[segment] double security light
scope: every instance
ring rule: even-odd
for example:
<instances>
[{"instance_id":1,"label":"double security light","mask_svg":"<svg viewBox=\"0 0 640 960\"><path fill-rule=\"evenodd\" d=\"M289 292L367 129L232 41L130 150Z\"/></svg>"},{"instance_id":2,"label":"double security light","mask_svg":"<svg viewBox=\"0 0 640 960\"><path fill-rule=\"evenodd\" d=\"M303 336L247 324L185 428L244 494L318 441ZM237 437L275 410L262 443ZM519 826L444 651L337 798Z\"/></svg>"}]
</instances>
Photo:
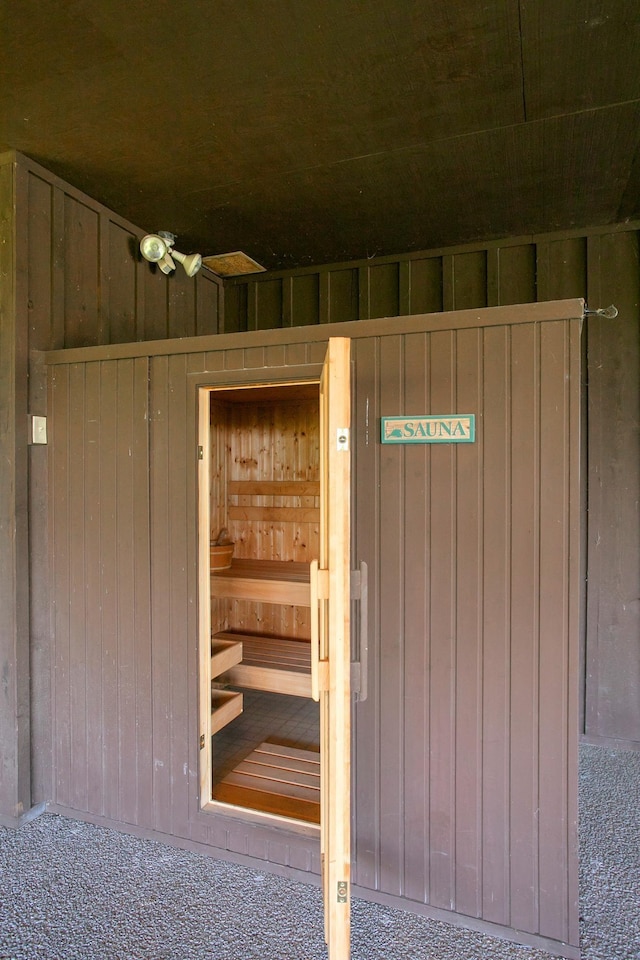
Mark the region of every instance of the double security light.
<instances>
[{"instance_id":1,"label":"double security light","mask_svg":"<svg viewBox=\"0 0 640 960\"><path fill-rule=\"evenodd\" d=\"M168 274L176 269L176 261L182 264L187 276L192 277L198 272L202 264L202 258L200 254L194 254L186 255L175 250L173 246L176 238L174 234L164 231L160 231L156 234L145 235L140 242L140 251L144 259L152 263L156 263L163 273Z\"/></svg>"}]
</instances>

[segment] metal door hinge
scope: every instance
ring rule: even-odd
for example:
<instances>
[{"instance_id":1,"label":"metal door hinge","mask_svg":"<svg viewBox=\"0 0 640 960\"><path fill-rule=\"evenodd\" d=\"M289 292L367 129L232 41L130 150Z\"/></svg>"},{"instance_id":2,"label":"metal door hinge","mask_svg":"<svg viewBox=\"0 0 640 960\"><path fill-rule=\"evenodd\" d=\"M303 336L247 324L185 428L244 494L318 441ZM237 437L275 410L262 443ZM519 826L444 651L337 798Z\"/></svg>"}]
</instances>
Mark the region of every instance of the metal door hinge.
<instances>
[{"instance_id":1,"label":"metal door hinge","mask_svg":"<svg viewBox=\"0 0 640 960\"><path fill-rule=\"evenodd\" d=\"M201 750L204 749L205 745L205 734L201 734L200 737L199 742L199 746Z\"/></svg>"},{"instance_id":2,"label":"metal door hinge","mask_svg":"<svg viewBox=\"0 0 640 960\"><path fill-rule=\"evenodd\" d=\"M202 445L198 445L197 450L197 456L198 460L203 460L204 458L204 450Z\"/></svg>"}]
</instances>

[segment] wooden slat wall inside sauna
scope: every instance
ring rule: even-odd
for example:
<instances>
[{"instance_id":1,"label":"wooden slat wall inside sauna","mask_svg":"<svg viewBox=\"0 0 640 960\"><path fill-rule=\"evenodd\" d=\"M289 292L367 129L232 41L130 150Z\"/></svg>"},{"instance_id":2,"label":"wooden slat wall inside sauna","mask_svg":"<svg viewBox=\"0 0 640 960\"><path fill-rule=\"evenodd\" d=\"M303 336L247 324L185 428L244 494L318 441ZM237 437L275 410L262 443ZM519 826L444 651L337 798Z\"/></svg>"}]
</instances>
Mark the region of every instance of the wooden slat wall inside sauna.
<instances>
[{"instance_id":1,"label":"wooden slat wall inside sauna","mask_svg":"<svg viewBox=\"0 0 640 960\"><path fill-rule=\"evenodd\" d=\"M211 534L214 539L222 528L227 528L234 545L234 558L245 559L308 562L319 554L319 409L317 400L284 398L250 402L251 390L244 390L244 402L220 402L213 391L211 404ZM214 599L213 616L217 630L232 624L236 630L295 639L310 639L309 609L301 606Z\"/></svg>"}]
</instances>

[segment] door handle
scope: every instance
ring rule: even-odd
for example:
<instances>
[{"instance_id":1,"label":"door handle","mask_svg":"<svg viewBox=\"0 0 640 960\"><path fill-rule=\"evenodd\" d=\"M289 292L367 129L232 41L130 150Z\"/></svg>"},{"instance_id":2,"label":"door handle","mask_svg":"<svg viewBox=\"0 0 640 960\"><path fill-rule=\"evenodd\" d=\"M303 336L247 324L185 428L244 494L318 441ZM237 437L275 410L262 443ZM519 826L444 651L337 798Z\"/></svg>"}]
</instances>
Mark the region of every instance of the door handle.
<instances>
[{"instance_id":1,"label":"door handle","mask_svg":"<svg viewBox=\"0 0 640 960\"><path fill-rule=\"evenodd\" d=\"M317 560L312 560L310 566L310 602L311 634L311 695L313 700L318 702L320 698L319 687L319 659L320 655L319 620L318 575L319 564Z\"/></svg>"},{"instance_id":2,"label":"door handle","mask_svg":"<svg viewBox=\"0 0 640 960\"><path fill-rule=\"evenodd\" d=\"M353 600L359 600L360 608L358 640L358 650L357 654L359 659L352 664L352 687L359 702L366 700L368 695L368 569L366 561L361 561L358 570L352 571L351 582L351 595Z\"/></svg>"},{"instance_id":3,"label":"door handle","mask_svg":"<svg viewBox=\"0 0 640 960\"><path fill-rule=\"evenodd\" d=\"M328 570L319 568L319 560L312 560L310 566L310 594L311 636L311 691L312 699L320 701L320 691L328 689L328 660L321 659L320 616L320 603L328 598Z\"/></svg>"}]
</instances>

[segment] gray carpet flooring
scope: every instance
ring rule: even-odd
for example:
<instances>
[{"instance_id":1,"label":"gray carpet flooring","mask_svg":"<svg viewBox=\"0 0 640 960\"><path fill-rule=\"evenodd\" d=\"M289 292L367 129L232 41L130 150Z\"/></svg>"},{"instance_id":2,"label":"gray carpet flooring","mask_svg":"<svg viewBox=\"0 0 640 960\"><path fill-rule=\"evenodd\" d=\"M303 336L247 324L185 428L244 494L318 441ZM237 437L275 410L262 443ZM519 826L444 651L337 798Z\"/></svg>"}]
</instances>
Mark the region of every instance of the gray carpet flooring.
<instances>
[{"instance_id":1,"label":"gray carpet flooring","mask_svg":"<svg viewBox=\"0 0 640 960\"><path fill-rule=\"evenodd\" d=\"M322 933L320 891L315 887L47 813L16 831L0 828L0 960L259 960L323 960L326 956ZM584 960L638 960L640 950L640 754L583 745L581 752L580 789L580 837L581 945ZM356 899L352 911L352 960L550 960L548 953Z\"/></svg>"}]
</instances>

